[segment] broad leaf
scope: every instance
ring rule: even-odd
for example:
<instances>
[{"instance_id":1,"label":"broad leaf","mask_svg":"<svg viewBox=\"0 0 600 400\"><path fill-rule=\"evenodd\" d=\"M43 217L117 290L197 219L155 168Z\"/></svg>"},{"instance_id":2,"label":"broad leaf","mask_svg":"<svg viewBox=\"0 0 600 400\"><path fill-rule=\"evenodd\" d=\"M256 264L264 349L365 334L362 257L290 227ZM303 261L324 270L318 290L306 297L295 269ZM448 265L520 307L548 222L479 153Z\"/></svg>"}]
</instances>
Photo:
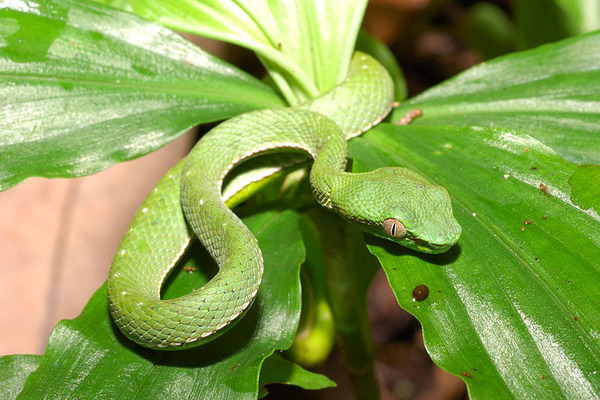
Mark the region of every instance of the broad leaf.
<instances>
[{"instance_id":1,"label":"broad leaf","mask_svg":"<svg viewBox=\"0 0 600 400\"><path fill-rule=\"evenodd\" d=\"M494 3L488 2L478 2L468 9L464 24L462 24L462 33L469 46L474 48L487 59L502 55L516 50L516 32L515 25L503 9Z\"/></svg>"},{"instance_id":2,"label":"broad leaf","mask_svg":"<svg viewBox=\"0 0 600 400\"><path fill-rule=\"evenodd\" d=\"M129 0L92 0L112 7L127 11L133 11L133 10L129 2Z\"/></svg>"},{"instance_id":3,"label":"broad leaf","mask_svg":"<svg viewBox=\"0 0 600 400\"><path fill-rule=\"evenodd\" d=\"M66 0L15 1L0 3L0 92L0 191L7 188L30 176L67 177L87 175L104 169L115 163L141 156L166 144L196 124L223 119L252 109L281 106L282 102L270 89L255 79L212 56L168 30L130 14L110 9L96 3Z\"/></svg>"},{"instance_id":4,"label":"broad leaf","mask_svg":"<svg viewBox=\"0 0 600 400\"><path fill-rule=\"evenodd\" d=\"M339 83L347 74L355 41L366 5L366 0L350 0L342 2L321 2L286 0L244 0L238 1L210 0L206 1L190 0L165 1L159 0L131 0L134 10L144 17L175 29L233 43L252 50L261 58L272 78L286 98L291 104L315 96Z\"/></svg>"},{"instance_id":5,"label":"broad leaf","mask_svg":"<svg viewBox=\"0 0 600 400\"><path fill-rule=\"evenodd\" d=\"M0 398L6 400L11 400L15 399L22 389L28 376L37 369L41 360L41 356L35 355L12 355L8 356L0 357Z\"/></svg>"},{"instance_id":6,"label":"broad leaf","mask_svg":"<svg viewBox=\"0 0 600 400\"><path fill-rule=\"evenodd\" d=\"M569 184L571 188L571 202L584 210L593 209L593 211L600 213L600 196L597 195L600 193L600 165L580 165L574 172L569 179Z\"/></svg>"},{"instance_id":7,"label":"broad leaf","mask_svg":"<svg viewBox=\"0 0 600 400\"><path fill-rule=\"evenodd\" d=\"M412 123L419 125L445 125L500 127L514 129L534 137L555 150L570 161L584 163L600 163L600 52L600 32L598 32L534 49L501 57L472 68L406 102L394 112L393 120L398 120L410 109L421 108L424 114Z\"/></svg>"},{"instance_id":8,"label":"broad leaf","mask_svg":"<svg viewBox=\"0 0 600 400\"><path fill-rule=\"evenodd\" d=\"M293 385L309 390L317 390L336 386L335 382L320 374L308 371L290 361L287 360L276 354L264 360L260 377L260 386L263 387L266 385L275 383Z\"/></svg>"},{"instance_id":9,"label":"broad leaf","mask_svg":"<svg viewBox=\"0 0 600 400\"><path fill-rule=\"evenodd\" d=\"M589 32L600 29L600 6L597 0L521 0L514 3L514 12L520 35L521 44L526 47L531 47L563 39L567 37Z\"/></svg>"},{"instance_id":10,"label":"broad leaf","mask_svg":"<svg viewBox=\"0 0 600 400\"><path fill-rule=\"evenodd\" d=\"M222 337L195 349L181 352L161 352L144 349L127 340L112 323L108 311L106 286L99 289L78 318L62 322L55 328L39 367L28 379L19 399L44 398L89 398L91 393L97 399L170 398L229 399L255 399L258 393L259 374L263 361L277 349L284 349L290 346L298 323L300 308L299 266L305 256L298 227L299 215L292 211L276 212L271 210L243 220L258 238L265 260L265 275L256 301L246 316ZM164 297L177 296L201 284L205 278L181 270L172 278ZM202 265L209 256L202 251L185 262L186 266ZM291 376L289 382L305 384L306 373L292 367L288 372L301 374L297 378ZM331 385L326 378L319 378L315 388ZM267 381L281 381L282 375L274 376L271 371Z\"/></svg>"},{"instance_id":11,"label":"broad leaf","mask_svg":"<svg viewBox=\"0 0 600 400\"><path fill-rule=\"evenodd\" d=\"M515 131L494 128L437 126L399 126L383 124L364 136L351 142L351 154L363 170L389 165L406 166L421 173L433 182L444 185L452 195L455 214L463 229L462 237L454 248L442 255L429 256L417 254L380 240L371 239L371 249L381 262L400 305L420 319L428 352L437 364L465 380L473 399L503 398L586 399L600 398L600 304L597 299L600 282L600 216L596 209L574 203L571 198L576 189L585 193L585 198L600 198L600 189L595 181L597 173L578 174L578 180L569 180L579 167L564 160L550 148L531 137ZM430 295L420 301L413 300L413 289L420 285L427 285Z\"/></svg>"}]
</instances>

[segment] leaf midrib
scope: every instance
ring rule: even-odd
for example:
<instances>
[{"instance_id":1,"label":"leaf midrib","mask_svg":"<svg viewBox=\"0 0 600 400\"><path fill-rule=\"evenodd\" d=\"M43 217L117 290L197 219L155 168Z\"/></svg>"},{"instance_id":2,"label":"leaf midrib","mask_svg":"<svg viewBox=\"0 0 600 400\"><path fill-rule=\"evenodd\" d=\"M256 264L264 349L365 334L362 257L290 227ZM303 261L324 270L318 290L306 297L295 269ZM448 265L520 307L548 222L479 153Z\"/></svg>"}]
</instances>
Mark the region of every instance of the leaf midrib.
<instances>
[{"instance_id":1,"label":"leaf midrib","mask_svg":"<svg viewBox=\"0 0 600 400\"><path fill-rule=\"evenodd\" d=\"M73 84L73 88L83 86L104 88L127 89L137 92L159 93L169 95L178 95L182 97L206 97L206 95L210 95L214 98L236 99L238 104L240 97L238 91L232 91L231 93L220 88L209 80L205 82L201 81L203 85L198 85L193 88L187 89L184 84L177 85L175 90L171 83L158 84L151 82L137 82L124 79L117 83L113 80L118 80L122 78L115 78L111 81L107 80L93 79L74 79L58 75L52 76L48 75L44 76L34 75L14 75L5 73L0 75L0 80L4 79L7 81L11 80L29 82L41 82L56 83L57 86L61 86L60 83L67 84ZM252 95L253 92L245 92L243 98L247 102L259 103L251 100L254 98L262 100L261 105L268 97L281 101L277 103L273 102L273 106L282 106L283 102L275 93L263 88L256 87L264 96L256 95ZM217 81L224 86L235 87L240 82L231 82ZM200 82L200 81L188 80L183 83ZM207 86L212 86L211 90L207 90Z\"/></svg>"}]
</instances>

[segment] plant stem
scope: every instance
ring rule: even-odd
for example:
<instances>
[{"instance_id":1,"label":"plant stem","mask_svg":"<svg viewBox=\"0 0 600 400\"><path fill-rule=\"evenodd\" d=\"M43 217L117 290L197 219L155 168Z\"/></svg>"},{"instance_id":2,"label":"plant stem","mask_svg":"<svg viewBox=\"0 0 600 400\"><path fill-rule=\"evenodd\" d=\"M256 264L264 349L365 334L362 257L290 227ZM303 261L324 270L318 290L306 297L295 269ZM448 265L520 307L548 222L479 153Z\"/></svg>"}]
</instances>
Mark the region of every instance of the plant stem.
<instances>
[{"instance_id":1,"label":"plant stem","mask_svg":"<svg viewBox=\"0 0 600 400\"><path fill-rule=\"evenodd\" d=\"M379 265L375 258L368 252L364 244L362 233L358 229L331 213L323 210L315 210L311 215L320 232L326 266L327 292L335 323L338 343L344 357L356 397L360 400L380 399L379 384L375 377L373 347L367 313L367 291Z\"/></svg>"}]
</instances>

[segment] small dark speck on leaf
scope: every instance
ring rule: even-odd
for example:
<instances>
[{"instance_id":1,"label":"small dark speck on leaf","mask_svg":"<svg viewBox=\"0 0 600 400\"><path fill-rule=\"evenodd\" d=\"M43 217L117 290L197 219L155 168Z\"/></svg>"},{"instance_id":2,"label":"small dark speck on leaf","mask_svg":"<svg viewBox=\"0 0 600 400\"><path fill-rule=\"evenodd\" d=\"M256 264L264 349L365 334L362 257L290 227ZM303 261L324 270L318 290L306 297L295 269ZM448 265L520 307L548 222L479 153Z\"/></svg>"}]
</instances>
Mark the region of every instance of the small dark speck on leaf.
<instances>
[{"instance_id":1,"label":"small dark speck on leaf","mask_svg":"<svg viewBox=\"0 0 600 400\"><path fill-rule=\"evenodd\" d=\"M542 219L545 220L547 219L547 216L542 216Z\"/></svg>"},{"instance_id":2,"label":"small dark speck on leaf","mask_svg":"<svg viewBox=\"0 0 600 400\"><path fill-rule=\"evenodd\" d=\"M395 267L391 268L394 270L397 270L397 268Z\"/></svg>"},{"instance_id":3,"label":"small dark speck on leaf","mask_svg":"<svg viewBox=\"0 0 600 400\"><path fill-rule=\"evenodd\" d=\"M462 371L464 372L461 372L461 375L469 378L473 378L473 375L470 373L466 371Z\"/></svg>"},{"instance_id":4,"label":"small dark speck on leaf","mask_svg":"<svg viewBox=\"0 0 600 400\"><path fill-rule=\"evenodd\" d=\"M522 231L526 230L525 229L525 226L523 226L519 229Z\"/></svg>"},{"instance_id":5,"label":"small dark speck on leaf","mask_svg":"<svg viewBox=\"0 0 600 400\"><path fill-rule=\"evenodd\" d=\"M573 282L570 280L569 279L568 284L571 284Z\"/></svg>"},{"instance_id":6,"label":"small dark speck on leaf","mask_svg":"<svg viewBox=\"0 0 600 400\"><path fill-rule=\"evenodd\" d=\"M546 379L546 375L541 375L541 379Z\"/></svg>"},{"instance_id":7,"label":"small dark speck on leaf","mask_svg":"<svg viewBox=\"0 0 600 400\"><path fill-rule=\"evenodd\" d=\"M530 225L531 224L531 220L526 220L525 222L524 220L524 225Z\"/></svg>"},{"instance_id":8,"label":"small dark speck on leaf","mask_svg":"<svg viewBox=\"0 0 600 400\"><path fill-rule=\"evenodd\" d=\"M531 150L529 148L525 148L524 151L527 152Z\"/></svg>"},{"instance_id":9,"label":"small dark speck on leaf","mask_svg":"<svg viewBox=\"0 0 600 400\"><path fill-rule=\"evenodd\" d=\"M235 365L230 367L230 371L235 371L237 368Z\"/></svg>"},{"instance_id":10,"label":"small dark speck on leaf","mask_svg":"<svg viewBox=\"0 0 600 400\"><path fill-rule=\"evenodd\" d=\"M577 316L576 315L573 319L574 321L578 321L579 317Z\"/></svg>"},{"instance_id":11,"label":"small dark speck on leaf","mask_svg":"<svg viewBox=\"0 0 600 400\"><path fill-rule=\"evenodd\" d=\"M197 269L196 268L192 266L184 266L183 269L186 272L192 273L193 272Z\"/></svg>"},{"instance_id":12,"label":"small dark speck on leaf","mask_svg":"<svg viewBox=\"0 0 600 400\"><path fill-rule=\"evenodd\" d=\"M539 258L537 257L533 258L536 260L534 261L539 261Z\"/></svg>"},{"instance_id":13,"label":"small dark speck on leaf","mask_svg":"<svg viewBox=\"0 0 600 400\"><path fill-rule=\"evenodd\" d=\"M412 294L413 298L417 301L423 301L428 298L429 294L429 288L425 285L419 285L413 289Z\"/></svg>"},{"instance_id":14,"label":"small dark speck on leaf","mask_svg":"<svg viewBox=\"0 0 600 400\"><path fill-rule=\"evenodd\" d=\"M549 189L547 185L543 184L540 184L539 186L541 191L545 194L549 194L550 189Z\"/></svg>"},{"instance_id":15,"label":"small dark speck on leaf","mask_svg":"<svg viewBox=\"0 0 600 400\"><path fill-rule=\"evenodd\" d=\"M534 171L537 170L537 167L533 166L529 168L531 169L530 170Z\"/></svg>"}]
</instances>

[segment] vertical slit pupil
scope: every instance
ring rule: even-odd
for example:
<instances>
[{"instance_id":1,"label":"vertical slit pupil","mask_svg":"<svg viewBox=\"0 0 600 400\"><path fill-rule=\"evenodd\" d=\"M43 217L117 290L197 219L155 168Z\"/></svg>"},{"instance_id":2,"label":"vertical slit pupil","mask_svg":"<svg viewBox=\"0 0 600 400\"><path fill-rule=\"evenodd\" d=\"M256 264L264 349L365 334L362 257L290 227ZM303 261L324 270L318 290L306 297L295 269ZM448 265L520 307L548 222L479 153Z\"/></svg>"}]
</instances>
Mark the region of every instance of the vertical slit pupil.
<instances>
[{"instance_id":1,"label":"vertical slit pupil","mask_svg":"<svg viewBox=\"0 0 600 400\"><path fill-rule=\"evenodd\" d=\"M392 223L391 230L391 236L394 237L396 236L396 223L394 223L396 222Z\"/></svg>"}]
</instances>

